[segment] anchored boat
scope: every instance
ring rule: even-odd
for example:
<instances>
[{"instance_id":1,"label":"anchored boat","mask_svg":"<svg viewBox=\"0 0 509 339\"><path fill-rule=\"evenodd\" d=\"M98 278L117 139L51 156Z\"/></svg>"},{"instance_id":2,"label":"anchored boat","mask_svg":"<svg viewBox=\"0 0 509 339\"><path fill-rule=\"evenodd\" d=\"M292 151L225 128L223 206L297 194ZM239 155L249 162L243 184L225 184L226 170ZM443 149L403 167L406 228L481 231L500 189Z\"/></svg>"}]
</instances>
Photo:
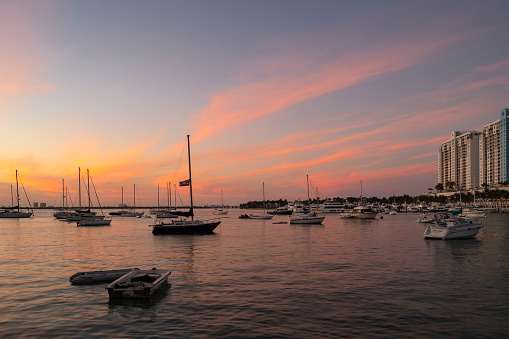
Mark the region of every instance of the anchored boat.
<instances>
[{"instance_id":1,"label":"anchored boat","mask_svg":"<svg viewBox=\"0 0 509 339\"><path fill-rule=\"evenodd\" d=\"M129 272L111 283L106 287L110 298L144 299L148 299L164 286L167 285L167 280L172 270L164 271L166 270L159 270L155 269L149 270L138 270Z\"/></svg>"}]
</instances>

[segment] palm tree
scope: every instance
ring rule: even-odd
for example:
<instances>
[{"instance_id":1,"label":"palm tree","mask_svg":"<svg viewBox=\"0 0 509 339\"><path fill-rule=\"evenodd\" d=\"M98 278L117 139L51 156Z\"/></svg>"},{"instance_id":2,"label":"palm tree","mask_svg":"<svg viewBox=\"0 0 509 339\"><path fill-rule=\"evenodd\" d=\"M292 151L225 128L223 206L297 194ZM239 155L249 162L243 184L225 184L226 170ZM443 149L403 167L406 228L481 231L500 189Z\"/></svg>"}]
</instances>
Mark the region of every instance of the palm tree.
<instances>
[{"instance_id":1,"label":"palm tree","mask_svg":"<svg viewBox=\"0 0 509 339\"><path fill-rule=\"evenodd\" d=\"M444 187L443 183L438 183L435 187L436 190L439 191L443 191Z\"/></svg>"}]
</instances>

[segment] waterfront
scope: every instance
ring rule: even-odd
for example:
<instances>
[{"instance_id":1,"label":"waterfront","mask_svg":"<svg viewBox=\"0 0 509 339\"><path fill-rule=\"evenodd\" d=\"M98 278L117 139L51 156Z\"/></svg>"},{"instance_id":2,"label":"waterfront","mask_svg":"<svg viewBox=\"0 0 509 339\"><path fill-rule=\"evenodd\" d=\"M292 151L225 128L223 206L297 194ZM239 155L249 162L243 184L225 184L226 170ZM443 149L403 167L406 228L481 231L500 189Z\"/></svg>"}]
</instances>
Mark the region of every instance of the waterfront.
<instances>
[{"instance_id":1,"label":"waterfront","mask_svg":"<svg viewBox=\"0 0 509 339\"><path fill-rule=\"evenodd\" d=\"M272 220L245 220L236 218L246 210L231 211L212 235L194 236L153 236L149 226L155 219L115 218L109 227L81 227L54 219L49 210L36 212L35 218L0 220L1 305L0 338L43 337L67 338L100 336L122 338L162 337L185 338L209 337L248 338L328 338L388 337L495 338L504 337L509 331L509 227L509 215L491 213L484 221L485 227L475 239L448 241L423 239L424 225L413 223L419 214L383 215L383 219L369 220L340 219L336 214L327 215L323 225L308 226L272 223L289 220L287 216L277 216ZM71 286L67 277L78 271L127 267L171 269L170 286L150 302L110 302L104 285ZM197 210L200 216L213 218L212 210Z\"/></svg>"}]
</instances>

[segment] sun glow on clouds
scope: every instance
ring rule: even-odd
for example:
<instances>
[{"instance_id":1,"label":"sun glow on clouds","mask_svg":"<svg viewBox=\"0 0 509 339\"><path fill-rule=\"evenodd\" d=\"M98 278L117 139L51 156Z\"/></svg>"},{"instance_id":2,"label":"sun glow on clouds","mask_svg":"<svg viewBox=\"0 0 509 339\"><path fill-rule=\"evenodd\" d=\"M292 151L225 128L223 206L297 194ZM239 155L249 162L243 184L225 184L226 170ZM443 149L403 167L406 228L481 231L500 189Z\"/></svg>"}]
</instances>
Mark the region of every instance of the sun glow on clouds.
<instances>
[{"instance_id":1,"label":"sun glow on clouds","mask_svg":"<svg viewBox=\"0 0 509 339\"><path fill-rule=\"evenodd\" d=\"M311 70L307 67L301 67L308 72L303 73L300 67L294 67L293 72L269 74L263 79L257 82L245 83L212 97L210 106L196 119L198 140L211 136L223 130L237 126L292 105L334 91L354 86L379 75L400 70L420 62L422 58L435 52L450 41L436 39L431 39L427 42L415 43L405 41L393 46L378 46L352 54L340 57L325 64L318 64Z\"/></svg>"},{"instance_id":2,"label":"sun glow on clouds","mask_svg":"<svg viewBox=\"0 0 509 339\"><path fill-rule=\"evenodd\" d=\"M253 46L278 46L266 52L245 55L228 69L231 83L225 86L224 70L214 74L212 84L221 83L222 88L204 87L209 92L209 105L190 118L193 149L193 176L198 203L219 198L221 189L237 203L260 196L262 180L283 198L292 198L291 192L303 192L306 174L310 174L313 183L325 195L340 195L341 187L350 186L352 195L358 195L358 183L361 179L372 189L385 189L389 181L396 182L401 178L423 177L434 184L436 170L435 151L453 129L474 128L495 119L504 104L499 99L509 86L509 59L472 64L470 71L452 72L439 80L421 87L417 84L428 75L417 71L452 68L449 60L471 51L452 52L459 44L470 45L471 39L495 33L487 29L463 29L468 13L433 16L433 24L403 26L396 31L392 25L384 34L370 31L387 24L374 17L371 6L352 24L348 37L332 22L300 35L283 40L277 31L270 37L258 36L251 42ZM9 192L4 186L13 182L14 169L20 168L24 184L48 194L60 191L62 177L76 191L77 167L90 169L97 187L111 203L117 203L121 185L131 187L134 182L141 193L146 186L155 192L156 183L177 182L187 178L186 159L179 158L184 146L167 135L187 134L172 116L164 117L166 130L137 139L124 133L103 135L90 124L83 124L87 112L101 105L72 108L72 113L58 113L51 117L65 117L68 133L62 135L58 128L50 127L53 141L47 144L42 142L49 129L38 134L27 132L23 149L16 149L10 141L15 133L3 138L4 149L0 155L1 206ZM2 40L0 59L0 118L29 115L33 127L44 114L31 112L38 103L48 104L47 111L60 106L52 102L61 83L76 84L66 78L69 65L108 66L108 57L118 60L126 55L107 55L105 50L97 51L101 65L71 57L62 69L55 51L66 51L75 41L53 46L63 35L51 40L48 27L52 2L24 2L6 1L0 3L0 36ZM274 126L288 116L299 117L282 128L262 129L264 124ZM153 73L179 81L178 73L165 64L173 74L165 74L162 65ZM385 102L383 87L397 86ZM398 98L393 94L407 86L413 89ZM201 91L187 96L201 100L204 95ZM34 99L26 109L10 110ZM162 91L145 84L138 90ZM100 46L105 41L85 41L92 46ZM112 102L106 106L112 109L122 105ZM141 119L162 120L148 114ZM396 15L408 14L410 5ZM489 112L489 121L479 115ZM124 96L125 104L129 105L131 99ZM123 112L110 112L121 117ZM196 103L189 111L196 112ZM474 127L468 124L475 117ZM180 62L179 67L191 67ZM204 46L190 46L198 50ZM35 151L28 150L33 143ZM74 27L78 32L84 27Z\"/></svg>"}]
</instances>

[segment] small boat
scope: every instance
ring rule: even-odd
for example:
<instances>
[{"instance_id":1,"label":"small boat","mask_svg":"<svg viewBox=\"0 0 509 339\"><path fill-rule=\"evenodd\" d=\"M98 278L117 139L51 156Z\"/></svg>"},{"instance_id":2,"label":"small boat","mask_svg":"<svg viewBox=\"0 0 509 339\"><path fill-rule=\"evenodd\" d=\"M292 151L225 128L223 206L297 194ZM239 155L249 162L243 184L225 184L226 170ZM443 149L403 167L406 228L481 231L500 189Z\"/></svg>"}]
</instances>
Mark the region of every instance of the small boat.
<instances>
[{"instance_id":1,"label":"small boat","mask_svg":"<svg viewBox=\"0 0 509 339\"><path fill-rule=\"evenodd\" d=\"M378 213L378 212L371 208L371 207L364 205L360 205L356 207L349 213L351 214L353 218L358 219L375 219Z\"/></svg>"},{"instance_id":2,"label":"small boat","mask_svg":"<svg viewBox=\"0 0 509 339\"><path fill-rule=\"evenodd\" d=\"M134 183L133 194L133 209L120 214L121 217L142 217L144 214L144 212L136 212L136 198L135 200L136 194L136 187Z\"/></svg>"},{"instance_id":3,"label":"small boat","mask_svg":"<svg viewBox=\"0 0 509 339\"><path fill-rule=\"evenodd\" d=\"M290 224L321 224L326 217L322 215L318 215L317 211L310 211L311 205L310 207L309 186L309 179L308 175L306 176L308 191L308 209L299 208L295 208L293 214L290 219Z\"/></svg>"},{"instance_id":4,"label":"small boat","mask_svg":"<svg viewBox=\"0 0 509 339\"><path fill-rule=\"evenodd\" d=\"M156 216L156 218L178 218L178 215L174 214L173 213L172 211L168 210L159 210L155 212Z\"/></svg>"},{"instance_id":5,"label":"small boat","mask_svg":"<svg viewBox=\"0 0 509 339\"><path fill-rule=\"evenodd\" d=\"M144 299L147 299L151 297L164 286L167 285L167 280L172 270L164 271L166 270L159 270L155 269L149 270L138 270L132 271L122 276L111 283L106 287L110 298Z\"/></svg>"},{"instance_id":6,"label":"small boat","mask_svg":"<svg viewBox=\"0 0 509 339\"><path fill-rule=\"evenodd\" d=\"M434 223L429 225L424 232L424 238L451 239L459 239L475 237L479 231L479 230L485 226L474 219L467 219L448 213L436 213L434 216Z\"/></svg>"},{"instance_id":7,"label":"small boat","mask_svg":"<svg viewBox=\"0 0 509 339\"><path fill-rule=\"evenodd\" d=\"M340 218L345 219L350 219L355 217L352 214L348 213L342 213L340 216Z\"/></svg>"},{"instance_id":8,"label":"small boat","mask_svg":"<svg viewBox=\"0 0 509 339\"><path fill-rule=\"evenodd\" d=\"M100 283L111 282L134 270L140 270L137 268L130 268L128 269L106 270L100 271L78 272L71 276L69 279L72 285L83 285Z\"/></svg>"},{"instance_id":9,"label":"small boat","mask_svg":"<svg viewBox=\"0 0 509 339\"><path fill-rule=\"evenodd\" d=\"M294 215L290 220L290 224L321 224L325 218L325 216L320 216L315 213L317 212L310 212L310 213L299 215Z\"/></svg>"},{"instance_id":10,"label":"small boat","mask_svg":"<svg viewBox=\"0 0 509 339\"><path fill-rule=\"evenodd\" d=\"M293 208L290 208L287 204L286 206L282 206L278 207L274 210L273 211L269 211L268 213L274 215L289 215L293 214Z\"/></svg>"},{"instance_id":11,"label":"small boat","mask_svg":"<svg viewBox=\"0 0 509 339\"><path fill-rule=\"evenodd\" d=\"M427 216L429 215L423 214L414 222L419 223L432 223L434 222L434 218Z\"/></svg>"},{"instance_id":12,"label":"small boat","mask_svg":"<svg viewBox=\"0 0 509 339\"><path fill-rule=\"evenodd\" d=\"M239 219L249 219L249 215L245 214L243 214L239 216Z\"/></svg>"},{"instance_id":13,"label":"small boat","mask_svg":"<svg viewBox=\"0 0 509 339\"><path fill-rule=\"evenodd\" d=\"M259 213L255 214L251 214L247 217L250 219L272 219L273 217L273 215L264 213Z\"/></svg>"},{"instance_id":14,"label":"small boat","mask_svg":"<svg viewBox=\"0 0 509 339\"><path fill-rule=\"evenodd\" d=\"M272 219L273 217L273 215L267 213L267 211L265 201L264 186L264 182L262 182L263 201L263 206L264 212L262 213L257 213L251 214L249 215L249 219Z\"/></svg>"},{"instance_id":15,"label":"small boat","mask_svg":"<svg viewBox=\"0 0 509 339\"><path fill-rule=\"evenodd\" d=\"M486 214L484 211L476 209L464 209L461 215L462 217L471 218L486 218Z\"/></svg>"},{"instance_id":16,"label":"small boat","mask_svg":"<svg viewBox=\"0 0 509 339\"><path fill-rule=\"evenodd\" d=\"M323 213L343 213L346 207L345 204L331 200L332 199L328 199L322 204L321 209Z\"/></svg>"},{"instance_id":17,"label":"small boat","mask_svg":"<svg viewBox=\"0 0 509 339\"><path fill-rule=\"evenodd\" d=\"M221 208L216 208L213 213L213 214L218 215L224 215L228 213L228 211L224 209L223 196L223 192L221 188Z\"/></svg>"},{"instance_id":18,"label":"small boat","mask_svg":"<svg viewBox=\"0 0 509 339\"><path fill-rule=\"evenodd\" d=\"M77 221L77 226L106 226L110 225L112 220L110 219L109 219L98 217L94 218L88 218L80 220Z\"/></svg>"}]
</instances>

